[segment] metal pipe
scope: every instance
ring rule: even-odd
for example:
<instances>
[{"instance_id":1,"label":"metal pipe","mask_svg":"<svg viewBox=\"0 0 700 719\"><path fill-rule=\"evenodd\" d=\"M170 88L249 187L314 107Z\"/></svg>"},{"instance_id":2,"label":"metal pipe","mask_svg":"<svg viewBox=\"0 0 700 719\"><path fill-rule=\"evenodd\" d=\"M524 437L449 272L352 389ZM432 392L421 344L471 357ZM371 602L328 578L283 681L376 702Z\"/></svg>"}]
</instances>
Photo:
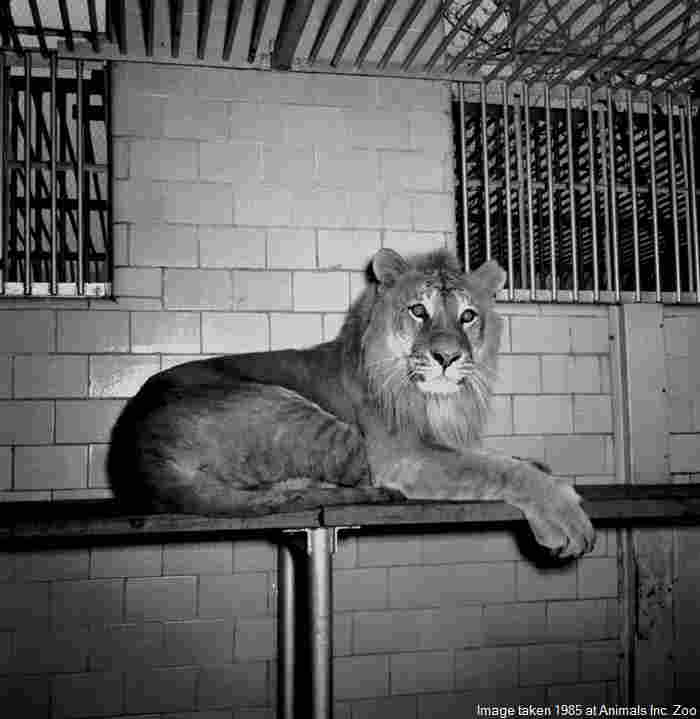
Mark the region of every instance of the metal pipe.
<instances>
[{"instance_id":1,"label":"metal pipe","mask_svg":"<svg viewBox=\"0 0 700 719\"><path fill-rule=\"evenodd\" d=\"M331 0L323 17L309 53L309 63L314 64L318 54L328 34L330 28L340 7L342 0Z\"/></svg>"},{"instance_id":2,"label":"metal pipe","mask_svg":"<svg viewBox=\"0 0 700 719\"><path fill-rule=\"evenodd\" d=\"M84 229L85 225L84 218L84 148L83 123L84 119L83 94L83 60L76 59L77 99L76 144L76 177L78 214L77 253L77 275L78 295L84 295Z\"/></svg>"},{"instance_id":3,"label":"metal pipe","mask_svg":"<svg viewBox=\"0 0 700 719\"><path fill-rule=\"evenodd\" d=\"M556 302L557 296L556 255L555 229L554 218L554 207L552 153L552 139L550 95L549 86L545 85L544 90L545 114L546 150L547 182L548 210L550 241L551 286L552 290L552 300Z\"/></svg>"},{"instance_id":4,"label":"metal pipe","mask_svg":"<svg viewBox=\"0 0 700 719\"><path fill-rule=\"evenodd\" d=\"M381 70L385 69L399 44L409 29L411 25L422 9L425 4L426 0L415 0L415 1L401 23L381 58L377 66Z\"/></svg>"},{"instance_id":5,"label":"metal pipe","mask_svg":"<svg viewBox=\"0 0 700 719\"><path fill-rule=\"evenodd\" d=\"M565 89L565 96L567 131L568 175L568 183L570 214L570 226L572 246L573 299L574 302L578 301L578 256L577 233L576 210L575 180L574 175L573 132L573 126L571 100L571 91L568 85Z\"/></svg>"},{"instance_id":6,"label":"metal pipe","mask_svg":"<svg viewBox=\"0 0 700 719\"><path fill-rule=\"evenodd\" d=\"M484 190L484 210L486 245L486 260L491 260L491 229L490 206L489 175L488 144L487 125L486 102L486 87L484 83L481 83L481 113L482 135L482 155Z\"/></svg>"},{"instance_id":7,"label":"metal pipe","mask_svg":"<svg viewBox=\"0 0 700 719\"><path fill-rule=\"evenodd\" d=\"M461 65L474 49L479 42L495 23L501 15L501 11L494 9L489 16L473 33L466 45L448 65L446 69L449 74ZM505 12L505 5L502 12Z\"/></svg>"},{"instance_id":8,"label":"metal pipe","mask_svg":"<svg viewBox=\"0 0 700 719\"><path fill-rule=\"evenodd\" d=\"M614 138L613 103L612 98L612 90L608 88L607 95L608 117L608 129L610 184L610 202L611 214L610 231L612 248L614 283L615 301L620 302L620 284L617 228L617 198L616 175L616 160Z\"/></svg>"},{"instance_id":9,"label":"metal pipe","mask_svg":"<svg viewBox=\"0 0 700 719\"><path fill-rule=\"evenodd\" d=\"M278 548L278 566L277 570L278 578L278 631L277 635L278 645L278 718L283 719L294 719L296 647L295 638L296 594L294 564L290 547L280 544Z\"/></svg>"},{"instance_id":10,"label":"metal pipe","mask_svg":"<svg viewBox=\"0 0 700 719\"><path fill-rule=\"evenodd\" d=\"M654 249L655 282L656 302L661 302L661 287L660 264L659 236L657 194L656 177L655 136L653 121L653 113L652 92L647 92L648 136L648 142L650 162L650 182L652 206L652 226Z\"/></svg>"},{"instance_id":11,"label":"metal pipe","mask_svg":"<svg viewBox=\"0 0 700 719\"><path fill-rule=\"evenodd\" d=\"M312 708L311 719L331 719L333 706L332 645L332 564L333 530L326 528L315 528L308 531L310 553L310 599Z\"/></svg>"},{"instance_id":12,"label":"metal pipe","mask_svg":"<svg viewBox=\"0 0 700 719\"><path fill-rule=\"evenodd\" d=\"M465 271L470 272L470 248L469 229L468 206L467 172L466 153L465 126L464 97L464 83L459 82L460 131L460 141L461 175L462 179L461 186L461 192L462 214L464 231L465 253Z\"/></svg>"},{"instance_id":13,"label":"metal pipe","mask_svg":"<svg viewBox=\"0 0 700 719\"><path fill-rule=\"evenodd\" d=\"M353 10L349 20L344 29L330 63L331 67L336 67L342 58L342 56L356 29L369 3L369 0L358 0Z\"/></svg>"},{"instance_id":14,"label":"metal pipe","mask_svg":"<svg viewBox=\"0 0 700 719\"><path fill-rule=\"evenodd\" d=\"M5 174L6 146L7 114L6 107L9 103L9 95L6 83L6 56L4 52L0 52L0 243L2 254L2 281L0 285L0 294L5 294L5 287L8 275L8 250L9 238L6 232L5 187Z\"/></svg>"},{"instance_id":15,"label":"metal pipe","mask_svg":"<svg viewBox=\"0 0 700 719\"><path fill-rule=\"evenodd\" d=\"M601 154L601 184L603 191L603 205L605 229L604 242L605 258L606 288L609 292L613 288L611 254L610 239L610 203L608 181L608 155L606 147L607 143L607 138L605 126L605 112L601 106L598 113L599 139Z\"/></svg>"},{"instance_id":16,"label":"metal pipe","mask_svg":"<svg viewBox=\"0 0 700 719\"><path fill-rule=\"evenodd\" d=\"M24 55L24 163L24 258L25 265L24 282L24 293L30 296L32 281L31 254L31 223L30 219L31 205L31 104L31 53L27 51Z\"/></svg>"},{"instance_id":17,"label":"metal pipe","mask_svg":"<svg viewBox=\"0 0 700 719\"><path fill-rule=\"evenodd\" d=\"M409 51L401 65L401 70L406 72L435 29L443 20L445 8L444 4L438 4L437 8L432 16Z\"/></svg>"},{"instance_id":18,"label":"metal pipe","mask_svg":"<svg viewBox=\"0 0 700 719\"><path fill-rule=\"evenodd\" d=\"M692 224L692 230L694 253L694 265L696 281L696 303L700 298L700 239L698 236L698 223L694 150L695 146L693 137L692 110L691 98L687 95L686 100L686 114L688 126L688 145L689 167L689 190Z\"/></svg>"},{"instance_id":19,"label":"metal pipe","mask_svg":"<svg viewBox=\"0 0 700 719\"><path fill-rule=\"evenodd\" d=\"M57 151L56 93L57 65L57 54L53 52L50 58L50 141L51 145L50 158L50 194L51 206L50 229L51 275L50 280L50 294L57 295L57 233L56 218L57 214L56 191Z\"/></svg>"},{"instance_id":20,"label":"metal pipe","mask_svg":"<svg viewBox=\"0 0 700 719\"><path fill-rule=\"evenodd\" d=\"M107 145L107 163L109 170L107 178L107 196L108 200L107 219L108 236L112 239L108 244L106 271L106 281L113 283L114 253L113 228L114 224L114 190L113 173L114 163L113 159L114 143L110 141ZM108 62L105 66L104 73L105 80L103 102L105 113L105 130L107 138L112 136L113 118L113 92L112 63Z\"/></svg>"},{"instance_id":21,"label":"metal pipe","mask_svg":"<svg viewBox=\"0 0 700 719\"><path fill-rule=\"evenodd\" d=\"M386 22L397 1L395 0L385 0L385 2L375 19L366 38L359 51L354 64L356 68L360 68Z\"/></svg>"},{"instance_id":22,"label":"metal pipe","mask_svg":"<svg viewBox=\"0 0 700 719\"><path fill-rule=\"evenodd\" d=\"M639 302L641 300L639 235L638 216L637 186L635 156L634 130L633 113L632 92L628 89L627 97L628 131L630 174L630 185L632 205L633 244L634 250L635 301Z\"/></svg>"},{"instance_id":23,"label":"metal pipe","mask_svg":"<svg viewBox=\"0 0 700 719\"><path fill-rule=\"evenodd\" d=\"M597 193L595 169L595 156L594 135L592 101L592 95L590 86L586 86L587 121L589 160L589 188L591 207L591 222L592 244L593 266L593 292L594 302L598 302L600 294L598 264L598 239L597 216Z\"/></svg>"},{"instance_id":24,"label":"metal pipe","mask_svg":"<svg viewBox=\"0 0 700 719\"><path fill-rule=\"evenodd\" d=\"M524 108L525 112L525 129L527 192L528 218L529 269L530 279L530 299L534 302L536 294L534 243L533 195L532 191L533 183L530 138L530 116L529 93L529 86L523 83Z\"/></svg>"},{"instance_id":25,"label":"metal pipe","mask_svg":"<svg viewBox=\"0 0 700 719\"><path fill-rule=\"evenodd\" d=\"M680 254L680 241L678 227L677 190L675 160L674 129L673 126L673 107L670 93L666 93L666 104L668 119L667 133L670 188L671 196L672 218L674 241L675 268L676 278L676 301L680 303L681 295Z\"/></svg>"},{"instance_id":26,"label":"metal pipe","mask_svg":"<svg viewBox=\"0 0 700 719\"><path fill-rule=\"evenodd\" d=\"M512 301L513 297L514 271L513 262L512 221L512 207L510 173L510 153L509 132L508 109L508 90L507 83L503 81L502 88L503 116L504 165L504 172L506 208L506 221L508 264L508 299Z\"/></svg>"},{"instance_id":27,"label":"metal pipe","mask_svg":"<svg viewBox=\"0 0 700 719\"><path fill-rule=\"evenodd\" d=\"M688 289L693 292L697 290L697 285L694 280L693 262L692 234L689 185L688 158L688 150L684 106L679 106L679 112L681 143L681 150L683 181L683 192L685 208L686 244L688 263Z\"/></svg>"},{"instance_id":28,"label":"metal pipe","mask_svg":"<svg viewBox=\"0 0 700 719\"><path fill-rule=\"evenodd\" d=\"M520 95L516 93L513 98L513 114L514 140L516 155L517 198L518 204L518 232L520 255L518 286L519 290L526 287L526 266L525 259L527 254L526 245L525 195L524 193L525 181L523 169L522 144L522 119Z\"/></svg>"}]
</instances>

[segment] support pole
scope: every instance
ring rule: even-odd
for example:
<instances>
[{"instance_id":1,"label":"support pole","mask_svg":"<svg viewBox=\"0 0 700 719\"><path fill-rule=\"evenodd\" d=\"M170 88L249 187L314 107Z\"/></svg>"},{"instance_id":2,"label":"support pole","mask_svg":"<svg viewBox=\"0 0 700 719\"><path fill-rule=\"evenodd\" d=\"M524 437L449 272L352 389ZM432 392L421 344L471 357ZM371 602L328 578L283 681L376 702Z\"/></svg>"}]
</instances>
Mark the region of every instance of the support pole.
<instances>
[{"instance_id":1,"label":"support pole","mask_svg":"<svg viewBox=\"0 0 700 719\"><path fill-rule=\"evenodd\" d=\"M280 544L278 548L278 663L277 667L278 675L278 719L294 719L295 693L295 677L296 653L295 630L296 593L294 567L292 554L288 545Z\"/></svg>"}]
</instances>

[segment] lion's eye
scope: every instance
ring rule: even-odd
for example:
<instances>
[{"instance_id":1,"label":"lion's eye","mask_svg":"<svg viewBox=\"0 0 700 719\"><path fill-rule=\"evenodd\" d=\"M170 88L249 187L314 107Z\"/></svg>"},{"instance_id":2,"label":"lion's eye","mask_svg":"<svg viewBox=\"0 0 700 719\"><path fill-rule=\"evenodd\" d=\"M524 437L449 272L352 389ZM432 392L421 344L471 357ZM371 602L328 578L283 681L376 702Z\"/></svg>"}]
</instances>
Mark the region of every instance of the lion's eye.
<instances>
[{"instance_id":1,"label":"lion's eye","mask_svg":"<svg viewBox=\"0 0 700 719\"><path fill-rule=\"evenodd\" d=\"M468 325L474 322L479 315L472 309L466 309L462 314L460 320L462 324Z\"/></svg>"},{"instance_id":2,"label":"lion's eye","mask_svg":"<svg viewBox=\"0 0 700 719\"><path fill-rule=\"evenodd\" d=\"M414 318L422 320L426 319L428 316L428 312L425 306L421 303L417 303L412 305L407 308L409 312Z\"/></svg>"}]
</instances>

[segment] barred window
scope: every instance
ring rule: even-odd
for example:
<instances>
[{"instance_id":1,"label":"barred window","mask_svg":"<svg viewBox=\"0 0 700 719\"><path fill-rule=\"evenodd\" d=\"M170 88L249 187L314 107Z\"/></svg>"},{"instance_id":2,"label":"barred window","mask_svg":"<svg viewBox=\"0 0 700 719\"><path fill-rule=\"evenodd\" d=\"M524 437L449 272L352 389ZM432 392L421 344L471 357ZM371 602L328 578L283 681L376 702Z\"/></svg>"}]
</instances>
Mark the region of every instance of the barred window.
<instances>
[{"instance_id":1,"label":"barred window","mask_svg":"<svg viewBox=\"0 0 700 719\"><path fill-rule=\"evenodd\" d=\"M78 59L59 60L53 51L45 55L27 50L20 55L0 52L0 160L2 164L0 232L0 294L6 296L104 296L112 293L112 208L110 102L109 63Z\"/></svg>"},{"instance_id":2,"label":"barred window","mask_svg":"<svg viewBox=\"0 0 700 719\"><path fill-rule=\"evenodd\" d=\"M698 252L697 190L700 180L694 142L698 132L698 117L689 99L609 89L529 88L523 85L461 83L455 86L453 109L455 131L458 229L467 267L474 267L492 256L508 271L508 283L502 299L529 301L615 302L626 301L698 302Z\"/></svg>"}]
</instances>

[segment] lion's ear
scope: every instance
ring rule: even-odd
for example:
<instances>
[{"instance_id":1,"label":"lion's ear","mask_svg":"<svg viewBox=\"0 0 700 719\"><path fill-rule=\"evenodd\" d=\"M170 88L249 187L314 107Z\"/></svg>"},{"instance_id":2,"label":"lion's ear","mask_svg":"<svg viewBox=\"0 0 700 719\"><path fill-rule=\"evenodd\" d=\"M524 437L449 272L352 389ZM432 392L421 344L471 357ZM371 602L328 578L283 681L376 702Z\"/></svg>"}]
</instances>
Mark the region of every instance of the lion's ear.
<instances>
[{"instance_id":1,"label":"lion's ear","mask_svg":"<svg viewBox=\"0 0 700 719\"><path fill-rule=\"evenodd\" d=\"M402 274L407 270L409 266L402 256L392 249L386 248L381 248L374 256L372 260L372 270L379 283L390 288Z\"/></svg>"},{"instance_id":2,"label":"lion's ear","mask_svg":"<svg viewBox=\"0 0 700 719\"><path fill-rule=\"evenodd\" d=\"M507 277L506 273L495 260L488 260L477 269L470 274L470 278L475 280L488 291L494 294L503 288L506 282Z\"/></svg>"}]
</instances>

